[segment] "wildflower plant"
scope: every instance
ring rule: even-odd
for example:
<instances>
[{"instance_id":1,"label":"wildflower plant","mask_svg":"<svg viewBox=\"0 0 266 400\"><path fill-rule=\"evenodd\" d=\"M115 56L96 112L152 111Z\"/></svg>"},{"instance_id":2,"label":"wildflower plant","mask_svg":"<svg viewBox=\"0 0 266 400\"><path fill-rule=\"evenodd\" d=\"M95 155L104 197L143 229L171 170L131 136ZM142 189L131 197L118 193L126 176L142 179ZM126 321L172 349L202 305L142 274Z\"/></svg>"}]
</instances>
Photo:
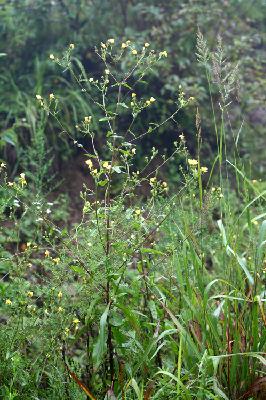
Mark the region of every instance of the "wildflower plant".
<instances>
[{"instance_id":1,"label":"wildflower plant","mask_svg":"<svg viewBox=\"0 0 266 400\"><path fill-rule=\"evenodd\" d=\"M185 172L186 176L176 195L168 197L169 185L162 177L162 168L175 154L180 153L187 157L188 153L185 144L184 138L178 138L173 144L173 151L171 155L160 154L160 149L146 149L145 163L140 171L135 168L135 159L144 137L155 134L162 125L176 123L175 118L181 109L193 105L193 98L187 98L182 90L178 90L175 99L176 109L166 119L149 122L145 125L145 109L155 107L156 99L152 94L147 98L141 97L141 87L145 82L145 78L167 54L165 51L158 53L152 49L148 43L138 46L130 41L116 43L115 39L109 39L94 50L102 66L102 73L99 77L89 76L81 64L73 55L74 46L69 46L62 58L54 56L49 58L69 71L84 96L98 112L87 115L73 128L90 140L90 145L86 148L76 139L72 132L64 129L60 119L60 99L54 94L52 100L38 97L37 100L42 108L61 125L63 133L67 135L73 145L83 149L87 174L93 178L94 187L85 187L82 196L84 203L82 224L78 225L71 240L64 238L65 254L58 264L70 265L70 271L77 273L83 281L80 296L82 300L79 313L80 317L72 320L76 340L79 332L87 331L93 342L87 349L87 360L92 388L100 378L109 390L117 392L117 377L122 367L127 375L132 367L129 363L128 340L135 348L134 353L140 344L135 336L139 329L141 314L150 316L152 323L143 323L152 335L157 335L154 344L146 344L157 350L154 358L159 367L162 363L159 347L160 336L163 332L156 332L159 315L164 312L156 309L154 302L153 286L164 271L157 271L157 263L166 256L165 249L161 249L158 240L161 234L161 228L167 220L173 206L180 193L196 179L189 171ZM141 204L136 195L142 185L147 185L150 194L145 205ZM143 294L136 312L126 303L134 302L134 292ZM141 117L144 122L142 131L136 130L136 120ZM99 127L105 133L99 148L97 138ZM130 326L132 322L134 327L134 337L130 337L130 331L124 330L125 326ZM73 345L65 332L67 349ZM161 161L153 166L152 162L159 154ZM136 375L145 363L141 366L134 365ZM93 323L98 319L99 323L99 333ZM70 253L76 256L73 260L66 255ZM101 117L96 121L94 116L100 113ZM50 254L46 253L47 261ZM64 312L60 306L60 313Z\"/></svg>"}]
</instances>

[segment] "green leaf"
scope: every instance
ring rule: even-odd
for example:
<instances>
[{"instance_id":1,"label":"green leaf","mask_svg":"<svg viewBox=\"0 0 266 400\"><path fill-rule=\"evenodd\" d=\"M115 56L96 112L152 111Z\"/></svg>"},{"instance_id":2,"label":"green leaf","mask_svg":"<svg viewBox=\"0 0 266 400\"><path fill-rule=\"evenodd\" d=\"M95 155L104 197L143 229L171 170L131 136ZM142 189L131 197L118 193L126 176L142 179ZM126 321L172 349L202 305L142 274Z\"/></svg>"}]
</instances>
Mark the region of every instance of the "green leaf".
<instances>
[{"instance_id":1,"label":"green leaf","mask_svg":"<svg viewBox=\"0 0 266 400\"><path fill-rule=\"evenodd\" d=\"M105 310L100 319L100 328L98 337L95 345L93 350L93 354L92 356L94 360L95 366L97 368L99 367L106 352L107 348L106 342L107 340L107 333L106 328L108 315L109 313L110 305L109 303Z\"/></svg>"},{"instance_id":2,"label":"green leaf","mask_svg":"<svg viewBox=\"0 0 266 400\"><path fill-rule=\"evenodd\" d=\"M127 109L130 108L124 103L117 103L117 105Z\"/></svg>"},{"instance_id":3,"label":"green leaf","mask_svg":"<svg viewBox=\"0 0 266 400\"><path fill-rule=\"evenodd\" d=\"M112 170L118 173L119 174L122 172L119 166L114 166L113 165Z\"/></svg>"},{"instance_id":4,"label":"green leaf","mask_svg":"<svg viewBox=\"0 0 266 400\"><path fill-rule=\"evenodd\" d=\"M141 253L146 254L161 255L162 255L163 257L164 253L158 250L150 248L141 248L140 251Z\"/></svg>"},{"instance_id":5,"label":"green leaf","mask_svg":"<svg viewBox=\"0 0 266 400\"><path fill-rule=\"evenodd\" d=\"M17 136L16 132L12 129L8 129L8 130L2 132L1 135L1 140L2 140L7 143L12 145L12 146L16 147L18 143L17 140Z\"/></svg>"},{"instance_id":6,"label":"green leaf","mask_svg":"<svg viewBox=\"0 0 266 400\"><path fill-rule=\"evenodd\" d=\"M102 187L106 185L108 182L107 178L106 180L102 180L98 182L98 185Z\"/></svg>"},{"instance_id":7,"label":"green leaf","mask_svg":"<svg viewBox=\"0 0 266 400\"><path fill-rule=\"evenodd\" d=\"M73 266L70 266L70 269L75 272L79 275L82 276L86 275L86 273L83 268L75 265L71 265Z\"/></svg>"},{"instance_id":8,"label":"green leaf","mask_svg":"<svg viewBox=\"0 0 266 400\"><path fill-rule=\"evenodd\" d=\"M246 264L246 259L242 257L235 253L233 249L228 245L225 229L223 225L222 220L218 220L217 223L219 228L222 235L223 243L225 247L226 251L226 252L229 256L230 254L234 256L237 259L238 263L244 272L248 280L251 285L254 285L254 280L249 271Z\"/></svg>"},{"instance_id":9,"label":"green leaf","mask_svg":"<svg viewBox=\"0 0 266 400\"><path fill-rule=\"evenodd\" d=\"M104 122L109 121L114 119L116 117L102 117L104 118L100 118L99 121L100 122Z\"/></svg>"}]
</instances>

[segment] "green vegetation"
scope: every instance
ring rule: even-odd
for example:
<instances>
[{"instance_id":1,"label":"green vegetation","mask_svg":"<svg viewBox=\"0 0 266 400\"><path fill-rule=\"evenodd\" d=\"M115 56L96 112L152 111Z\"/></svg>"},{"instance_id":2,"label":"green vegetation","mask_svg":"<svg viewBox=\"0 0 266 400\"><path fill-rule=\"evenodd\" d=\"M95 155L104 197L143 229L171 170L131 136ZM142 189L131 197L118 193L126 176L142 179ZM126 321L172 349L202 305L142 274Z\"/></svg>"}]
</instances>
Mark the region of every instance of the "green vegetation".
<instances>
[{"instance_id":1,"label":"green vegetation","mask_svg":"<svg viewBox=\"0 0 266 400\"><path fill-rule=\"evenodd\" d=\"M234 39L234 45L224 45L220 36L212 37L221 10L215 1L213 15L209 11L210 3L170 1L168 7L161 1L133 2L39 1L34 2L6 3L0 8L3 19L2 34L11 40L16 61L9 71L7 67L11 53L3 56L0 97L5 98L1 106L0 221L0 397L7 400L38 399L182 400L207 399L246 400L264 399L266 395L266 317L265 313L266 289L266 185L263 179L265 150L260 121L252 122L249 116L253 107L261 103L263 94L258 88L263 81L259 48L253 50L257 57L252 72L248 71L248 41L244 44L235 33L244 32L247 38L256 29L244 18L248 12L251 20L263 24L262 4L237 1L223 2L225 16L220 21L221 27L238 5L238 14L224 39ZM250 82L255 70L259 79L243 89L243 103L236 101L241 83ZM198 28L206 21L209 27L209 39ZM81 160L76 175L69 175L74 161ZM25 22L30 8L29 30L25 32ZM79 191L75 185L81 173L83 177ZM95 49L87 47L88 40L98 44ZM254 126L258 140L257 147L250 144L254 141ZM241 109L245 109L247 120L244 124ZM141 20L144 24L140 35L138 24ZM65 25L55 24L61 17ZM107 26L111 16L117 19ZM179 62L175 51L180 47ZM144 16L136 20L136 12Z\"/></svg>"}]
</instances>

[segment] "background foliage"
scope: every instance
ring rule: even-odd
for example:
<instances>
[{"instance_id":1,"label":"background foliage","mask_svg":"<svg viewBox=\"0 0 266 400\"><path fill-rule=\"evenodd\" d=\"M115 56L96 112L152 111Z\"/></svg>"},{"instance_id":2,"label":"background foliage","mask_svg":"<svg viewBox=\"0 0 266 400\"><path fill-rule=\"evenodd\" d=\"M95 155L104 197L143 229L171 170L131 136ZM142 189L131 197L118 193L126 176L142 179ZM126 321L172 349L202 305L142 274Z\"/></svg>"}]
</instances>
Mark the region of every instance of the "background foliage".
<instances>
[{"instance_id":1,"label":"background foliage","mask_svg":"<svg viewBox=\"0 0 266 400\"><path fill-rule=\"evenodd\" d=\"M206 151L206 156L211 159L215 137L208 107L207 81L196 62L195 52L196 46L196 35L198 26L210 44L214 48L217 36L222 36L226 50L225 58L234 64L239 63L239 92L235 94L237 100L231 122L237 133L240 129L240 150L248 162L259 158L258 172L263 173L265 166L265 158L263 152L263 133L262 128L265 123L265 77L263 73L265 66L265 25L266 6L264 0L248 1L239 0L207 1L188 1L172 0L167 2L158 0L107 0L99 1L81 0L77 1L55 0L22 0L18 1L1 1L0 8L1 23L0 27L1 45L0 74L1 78L0 99L1 126L0 124L1 155L9 160L10 173L14 174L21 162L24 148L32 141L34 128L38 115L34 98L36 93L45 94L56 92L63 100L65 116L64 125L74 130L72 116L77 122L81 114L93 112L70 83L70 77L67 72L62 76L57 67L50 62L49 53L59 53L70 43L76 43L75 55L84 63L87 72L96 76L102 74L93 56L94 45L112 37L121 40L132 39L140 43L151 42L151 48L165 49L169 54L163 65L151 73L147 82L148 91L157 99L157 110L163 118L172 106L170 98L172 94L177 92L180 84L188 95L195 97L201 112ZM46 146L55 149L55 169L59 168L61 161L69 157L71 152L68 142L58 137L59 128L50 122L47 128ZM191 149L195 148L195 136L193 130L194 120L190 113L184 113L176 123L182 123ZM167 148L180 130L178 124L175 129L162 129L156 140L157 144ZM152 117L148 113L147 120ZM149 141L145 146L153 144Z\"/></svg>"}]
</instances>

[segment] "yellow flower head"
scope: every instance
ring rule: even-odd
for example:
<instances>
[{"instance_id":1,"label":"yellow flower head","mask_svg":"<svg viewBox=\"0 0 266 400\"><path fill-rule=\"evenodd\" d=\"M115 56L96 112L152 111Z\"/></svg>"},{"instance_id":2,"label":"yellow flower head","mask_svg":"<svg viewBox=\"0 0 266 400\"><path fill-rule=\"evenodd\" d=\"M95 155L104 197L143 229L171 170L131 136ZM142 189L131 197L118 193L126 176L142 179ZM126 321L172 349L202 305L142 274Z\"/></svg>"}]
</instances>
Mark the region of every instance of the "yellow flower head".
<instances>
[{"instance_id":1,"label":"yellow flower head","mask_svg":"<svg viewBox=\"0 0 266 400\"><path fill-rule=\"evenodd\" d=\"M110 38L109 40L108 38L108 43L113 44L114 44L115 41L114 38Z\"/></svg>"},{"instance_id":2,"label":"yellow flower head","mask_svg":"<svg viewBox=\"0 0 266 400\"><path fill-rule=\"evenodd\" d=\"M25 178L25 173L21 173L19 179L19 181L22 187L27 184L26 177Z\"/></svg>"},{"instance_id":3,"label":"yellow flower head","mask_svg":"<svg viewBox=\"0 0 266 400\"><path fill-rule=\"evenodd\" d=\"M79 325L80 321L78 318L74 318L72 322L73 322L73 324L77 325L78 323Z\"/></svg>"},{"instance_id":4,"label":"yellow flower head","mask_svg":"<svg viewBox=\"0 0 266 400\"><path fill-rule=\"evenodd\" d=\"M37 93L36 98L39 102L40 101L42 100L42 96L38 94Z\"/></svg>"},{"instance_id":5,"label":"yellow flower head","mask_svg":"<svg viewBox=\"0 0 266 400\"><path fill-rule=\"evenodd\" d=\"M49 257L50 255L50 251L49 250L45 250L44 255L46 256L44 257Z\"/></svg>"},{"instance_id":6,"label":"yellow flower head","mask_svg":"<svg viewBox=\"0 0 266 400\"><path fill-rule=\"evenodd\" d=\"M56 257L58 258L54 258L52 261L57 265L59 264L60 260L60 258Z\"/></svg>"},{"instance_id":7,"label":"yellow flower head","mask_svg":"<svg viewBox=\"0 0 266 400\"><path fill-rule=\"evenodd\" d=\"M59 307L58 308L58 312L62 312L64 310L61 306Z\"/></svg>"},{"instance_id":8,"label":"yellow flower head","mask_svg":"<svg viewBox=\"0 0 266 400\"><path fill-rule=\"evenodd\" d=\"M28 291L27 294L27 296L31 298L32 296L33 298L33 292L32 291Z\"/></svg>"},{"instance_id":9,"label":"yellow flower head","mask_svg":"<svg viewBox=\"0 0 266 400\"><path fill-rule=\"evenodd\" d=\"M148 100L152 103L156 101L157 100L153 97L152 97Z\"/></svg>"},{"instance_id":10,"label":"yellow flower head","mask_svg":"<svg viewBox=\"0 0 266 400\"><path fill-rule=\"evenodd\" d=\"M207 173L208 172L208 168L203 166L202 168L201 166L201 172L203 173Z\"/></svg>"},{"instance_id":11,"label":"yellow flower head","mask_svg":"<svg viewBox=\"0 0 266 400\"><path fill-rule=\"evenodd\" d=\"M135 213L138 217L141 213L141 210L139 208L135 210Z\"/></svg>"},{"instance_id":12,"label":"yellow flower head","mask_svg":"<svg viewBox=\"0 0 266 400\"><path fill-rule=\"evenodd\" d=\"M112 169L111 168L111 166L108 161L104 161L106 162L103 162L102 166L104 166L102 167L108 170Z\"/></svg>"},{"instance_id":13,"label":"yellow flower head","mask_svg":"<svg viewBox=\"0 0 266 400\"><path fill-rule=\"evenodd\" d=\"M133 55L137 55L138 53L136 49L133 49L132 52Z\"/></svg>"},{"instance_id":14,"label":"yellow flower head","mask_svg":"<svg viewBox=\"0 0 266 400\"><path fill-rule=\"evenodd\" d=\"M61 290L60 292L59 290L58 297L60 299L61 299L63 295Z\"/></svg>"},{"instance_id":15,"label":"yellow flower head","mask_svg":"<svg viewBox=\"0 0 266 400\"><path fill-rule=\"evenodd\" d=\"M92 119L92 116L87 116L84 118L84 122L87 124L90 124Z\"/></svg>"},{"instance_id":16,"label":"yellow flower head","mask_svg":"<svg viewBox=\"0 0 266 400\"><path fill-rule=\"evenodd\" d=\"M160 58L161 57L165 57L166 58L168 56L167 51L163 51L159 53Z\"/></svg>"},{"instance_id":17,"label":"yellow flower head","mask_svg":"<svg viewBox=\"0 0 266 400\"><path fill-rule=\"evenodd\" d=\"M188 159L188 164L193 167L193 166L197 166L198 162L196 159Z\"/></svg>"},{"instance_id":18,"label":"yellow flower head","mask_svg":"<svg viewBox=\"0 0 266 400\"><path fill-rule=\"evenodd\" d=\"M150 45L147 41L144 45L145 48L148 48Z\"/></svg>"},{"instance_id":19,"label":"yellow flower head","mask_svg":"<svg viewBox=\"0 0 266 400\"><path fill-rule=\"evenodd\" d=\"M156 182L156 177L150 178L150 182L149 180L151 186L153 186Z\"/></svg>"},{"instance_id":20,"label":"yellow flower head","mask_svg":"<svg viewBox=\"0 0 266 400\"><path fill-rule=\"evenodd\" d=\"M131 97L132 95L132 98L134 98L136 97L136 93L132 93Z\"/></svg>"},{"instance_id":21,"label":"yellow flower head","mask_svg":"<svg viewBox=\"0 0 266 400\"><path fill-rule=\"evenodd\" d=\"M50 101L51 100L55 99L55 97L53 93L52 92L49 96Z\"/></svg>"},{"instance_id":22,"label":"yellow flower head","mask_svg":"<svg viewBox=\"0 0 266 400\"><path fill-rule=\"evenodd\" d=\"M85 163L87 166L88 164L89 169L92 169L93 165L92 161L89 159L90 160L86 160Z\"/></svg>"},{"instance_id":23,"label":"yellow flower head","mask_svg":"<svg viewBox=\"0 0 266 400\"><path fill-rule=\"evenodd\" d=\"M5 304L8 305L12 305L12 301L10 299L6 299Z\"/></svg>"},{"instance_id":24,"label":"yellow flower head","mask_svg":"<svg viewBox=\"0 0 266 400\"><path fill-rule=\"evenodd\" d=\"M52 61L53 60L55 59L55 56L52 54L50 54L49 57Z\"/></svg>"},{"instance_id":25,"label":"yellow flower head","mask_svg":"<svg viewBox=\"0 0 266 400\"><path fill-rule=\"evenodd\" d=\"M72 51L75 47L75 46L72 42L70 45L69 43L69 47Z\"/></svg>"},{"instance_id":26,"label":"yellow flower head","mask_svg":"<svg viewBox=\"0 0 266 400\"><path fill-rule=\"evenodd\" d=\"M121 44L121 48L124 49L128 47L127 43L122 42L124 43Z\"/></svg>"}]
</instances>

